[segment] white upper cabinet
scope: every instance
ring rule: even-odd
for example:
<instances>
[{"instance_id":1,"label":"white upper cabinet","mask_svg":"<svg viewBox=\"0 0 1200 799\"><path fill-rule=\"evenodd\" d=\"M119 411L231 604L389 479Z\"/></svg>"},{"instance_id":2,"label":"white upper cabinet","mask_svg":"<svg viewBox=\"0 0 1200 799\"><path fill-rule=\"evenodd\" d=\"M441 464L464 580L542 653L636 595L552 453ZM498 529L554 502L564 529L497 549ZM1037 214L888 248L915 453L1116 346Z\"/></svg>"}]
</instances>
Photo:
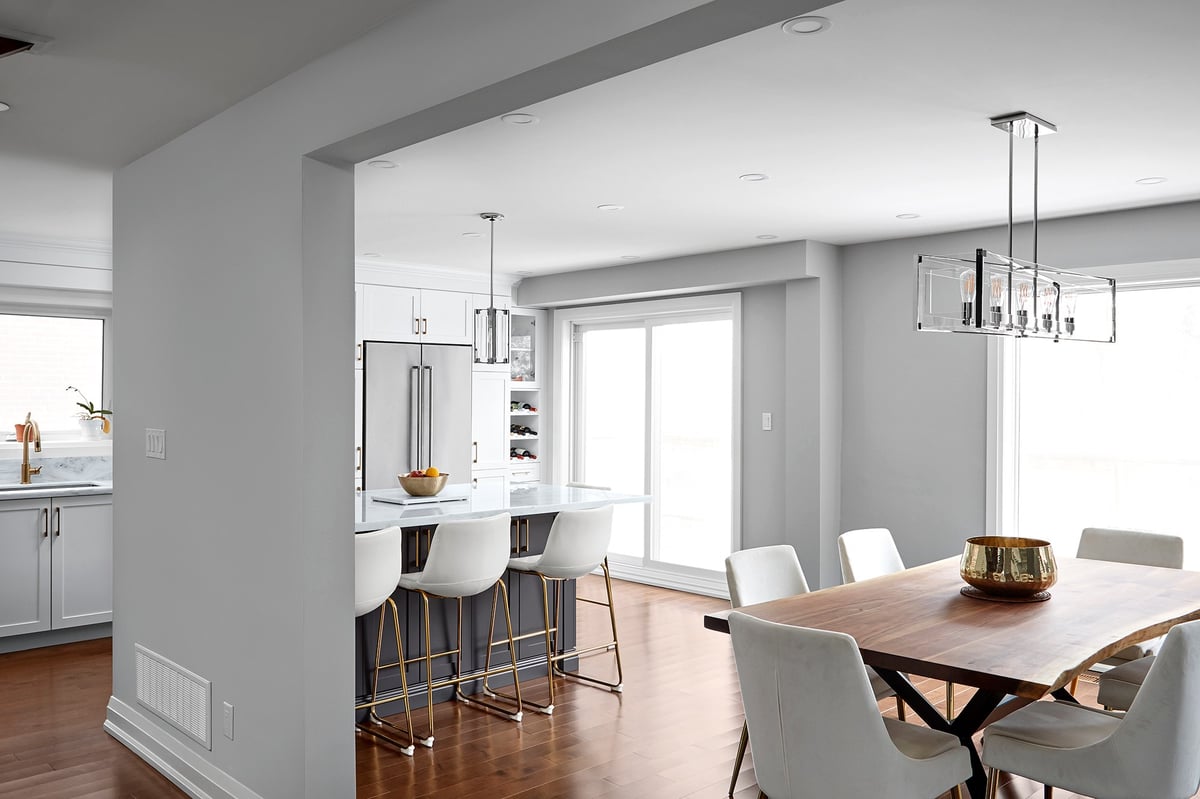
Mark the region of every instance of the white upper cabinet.
<instances>
[{"instance_id":1,"label":"white upper cabinet","mask_svg":"<svg viewBox=\"0 0 1200 799\"><path fill-rule=\"evenodd\" d=\"M364 339L363 331L364 327L364 315L363 308L364 284L355 283L355 357L354 366L356 370L361 370L363 365L363 348L362 343Z\"/></svg>"},{"instance_id":2,"label":"white upper cabinet","mask_svg":"<svg viewBox=\"0 0 1200 799\"><path fill-rule=\"evenodd\" d=\"M471 344L473 340L473 298L471 293L418 289L372 284L360 284L361 301L362 337L367 340L453 344Z\"/></svg>"},{"instance_id":3,"label":"white upper cabinet","mask_svg":"<svg viewBox=\"0 0 1200 799\"><path fill-rule=\"evenodd\" d=\"M507 435L508 415L508 376L502 372L488 372L478 371L473 374L472 421L473 444L472 459L472 470L501 468L507 466L509 448Z\"/></svg>"}]
</instances>

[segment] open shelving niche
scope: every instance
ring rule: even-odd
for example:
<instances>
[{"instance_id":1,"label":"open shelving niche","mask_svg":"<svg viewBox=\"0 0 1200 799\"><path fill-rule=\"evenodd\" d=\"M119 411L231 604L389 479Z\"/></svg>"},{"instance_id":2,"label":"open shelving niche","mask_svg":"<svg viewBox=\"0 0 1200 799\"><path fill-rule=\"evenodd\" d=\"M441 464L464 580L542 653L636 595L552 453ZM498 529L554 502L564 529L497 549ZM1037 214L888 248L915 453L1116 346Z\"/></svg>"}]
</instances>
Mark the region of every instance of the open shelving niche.
<instances>
[{"instance_id":1,"label":"open shelving niche","mask_svg":"<svg viewBox=\"0 0 1200 799\"><path fill-rule=\"evenodd\" d=\"M536 312L512 308L510 324L510 429L509 434L510 456L510 481L516 483L540 482L541 460L544 450L541 444L543 436L541 394L539 379L540 368L537 317ZM524 458L513 454L523 452L530 454Z\"/></svg>"}]
</instances>

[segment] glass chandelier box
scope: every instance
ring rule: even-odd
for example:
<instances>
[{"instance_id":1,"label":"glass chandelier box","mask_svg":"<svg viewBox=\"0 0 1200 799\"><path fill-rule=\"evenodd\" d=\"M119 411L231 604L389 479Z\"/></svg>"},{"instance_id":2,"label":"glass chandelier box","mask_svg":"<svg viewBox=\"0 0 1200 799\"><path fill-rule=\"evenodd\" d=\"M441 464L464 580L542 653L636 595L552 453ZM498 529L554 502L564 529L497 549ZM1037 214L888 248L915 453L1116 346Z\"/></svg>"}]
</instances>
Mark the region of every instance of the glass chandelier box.
<instances>
[{"instance_id":1,"label":"glass chandelier box","mask_svg":"<svg viewBox=\"0 0 1200 799\"><path fill-rule=\"evenodd\" d=\"M915 330L998 335L1016 337L1087 341L1112 343L1116 340L1115 298L1116 280L1066 271L979 249L972 253L957 255L916 255Z\"/></svg>"}]
</instances>

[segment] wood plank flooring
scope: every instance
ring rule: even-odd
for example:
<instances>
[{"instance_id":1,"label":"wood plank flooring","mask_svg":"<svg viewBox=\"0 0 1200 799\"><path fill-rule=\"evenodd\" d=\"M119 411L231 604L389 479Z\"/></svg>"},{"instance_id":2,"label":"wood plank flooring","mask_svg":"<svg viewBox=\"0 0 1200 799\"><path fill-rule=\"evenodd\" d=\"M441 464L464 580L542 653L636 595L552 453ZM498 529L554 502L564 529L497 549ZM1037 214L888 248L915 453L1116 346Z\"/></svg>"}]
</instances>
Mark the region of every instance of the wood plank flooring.
<instances>
[{"instance_id":1,"label":"wood plank flooring","mask_svg":"<svg viewBox=\"0 0 1200 799\"><path fill-rule=\"evenodd\" d=\"M437 745L408 758L366 736L357 736L357 799L590 799L594 797L654 797L658 799L724 798L743 717L728 637L702 629L701 614L726 605L722 601L618 581L615 586L625 670L624 694L561 680L553 716L528 711L519 725L468 707L447 703L436 706ZM104 708L111 690L111 647L103 640L0 656L0 799L175 799L185 794L102 731ZM580 641L600 640L608 625L603 609L580 605ZM1001 788L1001 799L1038 799L1042 786L1016 777ZM757 799L751 751L737 784L736 799ZM586 658L584 669L611 677L611 655ZM934 701L943 699L942 684L929 681L918 685ZM599 595L604 585L591 577L581 586L585 595ZM1080 701L1094 702L1095 685L1080 683ZM544 682L528 685L529 694L544 699ZM961 688L955 699L961 708L969 698L971 689ZM1055 799L1081 799L1074 794L1056 790ZM881 706L894 716L890 699Z\"/></svg>"}]
</instances>

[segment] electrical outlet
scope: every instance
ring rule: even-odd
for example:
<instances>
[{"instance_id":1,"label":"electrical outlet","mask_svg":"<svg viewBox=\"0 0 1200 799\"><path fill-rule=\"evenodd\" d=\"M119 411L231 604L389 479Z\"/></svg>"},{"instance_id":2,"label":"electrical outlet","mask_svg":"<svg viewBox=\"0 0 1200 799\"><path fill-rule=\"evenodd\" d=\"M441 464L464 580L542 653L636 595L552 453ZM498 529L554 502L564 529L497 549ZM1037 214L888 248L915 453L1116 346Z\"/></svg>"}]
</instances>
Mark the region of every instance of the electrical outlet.
<instances>
[{"instance_id":1,"label":"electrical outlet","mask_svg":"<svg viewBox=\"0 0 1200 799\"><path fill-rule=\"evenodd\" d=\"M234 740L234 706L228 702L223 702L223 732L226 738L230 740Z\"/></svg>"},{"instance_id":2,"label":"electrical outlet","mask_svg":"<svg viewBox=\"0 0 1200 799\"><path fill-rule=\"evenodd\" d=\"M764 412L761 414L762 420L762 431L769 431L773 429L773 425L772 414L769 412Z\"/></svg>"},{"instance_id":3,"label":"electrical outlet","mask_svg":"<svg viewBox=\"0 0 1200 799\"><path fill-rule=\"evenodd\" d=\"M165 459L165 430L159 429L145 428L145 454L147 458Z\"/></svg>"}]
</instances>

